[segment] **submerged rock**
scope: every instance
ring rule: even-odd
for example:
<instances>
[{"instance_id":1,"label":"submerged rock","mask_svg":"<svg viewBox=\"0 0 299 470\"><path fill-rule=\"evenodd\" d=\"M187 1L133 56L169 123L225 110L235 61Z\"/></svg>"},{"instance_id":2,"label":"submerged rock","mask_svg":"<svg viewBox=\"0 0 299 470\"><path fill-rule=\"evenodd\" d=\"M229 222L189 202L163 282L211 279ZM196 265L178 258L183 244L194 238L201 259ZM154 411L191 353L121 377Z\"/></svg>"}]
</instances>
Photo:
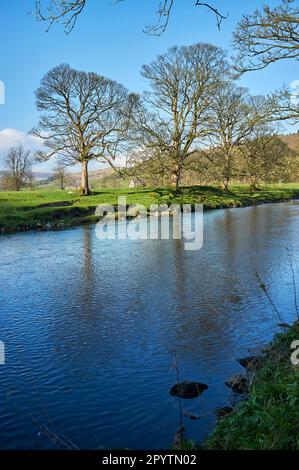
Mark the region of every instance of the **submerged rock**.
<instances>
[{"instance_id":1,"label":"submerged rock","mask_svg":"<svg viewBox=\"0 0 299 470\"><path fill-rule=\"evenodd\" d=\"M198 420L201 418L197 415L193 414L186 411L184 411L183 415L191 420Z\"/></svg>"},{"instance_id":2,"label":"submerged rock","mask_svg":"<svg viewBox=\"0 0 299 470\"><path fill-rule=\"evenodd\" d=\"M237 374L232 376L224 383L234 391L234 392L242 394L247 393L249 388L249 382L247 378L243 375L239 374Z\"/></svg>"},{"instance_id":3,"label":"submerged rock","mask_svg":"<svg viewBox=\"0 0 299 470\"><path fill-rule=\"evenodd\" d=\"M291 328L291 326L287 323L280 323L276 325L282 328L287 329Z\"/></svg>"},{"instance_id":4,"label":"submerged rock","mask_svg":"<svg viewBox=\"0 0 299 470\"><path fill-rule=\"evenodd\" d=\"M176 384L171 388L169 393L174 396L176 396L180 398L185 398L189 399L198 397L202 392L208 389L208 385L202 383L186 381Z\"/></svg>"},{"instance_id":5,"label":"submerged rock","mask_svg":"<svg viewBox=\"0 0 299 470\"><path fill-rule=\"evenodd\" d=\"M216 409L215 414L218 420L226 416L232 412L233 410L233 408L229 406L224 406L224 407Z\"/></svg>"},{"instance_id":6,"label":"submerged rock","mask_svg":"<svg viewBox=\"0 0 299 470\"><path fill-rule=\"evenodd\" d=\"M258 369L261 363L261 357L257 356L249 356L238 360L239 364L250 371L254 371Z\"/></svg>"}]
</instances>

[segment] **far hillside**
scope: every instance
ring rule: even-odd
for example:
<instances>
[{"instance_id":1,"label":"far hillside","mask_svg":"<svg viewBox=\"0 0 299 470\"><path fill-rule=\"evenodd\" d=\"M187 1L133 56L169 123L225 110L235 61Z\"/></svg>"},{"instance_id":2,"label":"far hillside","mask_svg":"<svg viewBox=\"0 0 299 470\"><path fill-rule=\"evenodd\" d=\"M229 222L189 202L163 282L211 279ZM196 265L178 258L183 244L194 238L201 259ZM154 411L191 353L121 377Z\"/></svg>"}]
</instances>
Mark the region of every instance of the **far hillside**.
<instances>
[{"instance_id":1,"label":"far hillside","mask_svg":"<svg viewBox=\"0 0 299 470\"><path fill-rule=\"evenodd\" d=\"M297 152L298 150L299 152L299 132L296 133L287 135L282 135L280 136L281 140L287 144L293 150Z\"/></svg>"},{"instance_id":2,"label":"far hillside","mask_svg":"<svg viewBox=\"0 0 299 470\"><path fill-rule=\"evenodd\" d=\"M120 188L129 186L129 181L126 181L118 176L110 167L106 169L101 169L93 171L90 171L89 176L90 185L91 189L95 190L103 188ZM81 182L81 176L80 172L73 172L70 170L66 170L66 175L64 184L66 189L79 189ZM54 172L45 180L40 182L40 188L51 189L52 187L56 189L59 185L59 182L53 178Z\"/></svg>"}]
</instances>

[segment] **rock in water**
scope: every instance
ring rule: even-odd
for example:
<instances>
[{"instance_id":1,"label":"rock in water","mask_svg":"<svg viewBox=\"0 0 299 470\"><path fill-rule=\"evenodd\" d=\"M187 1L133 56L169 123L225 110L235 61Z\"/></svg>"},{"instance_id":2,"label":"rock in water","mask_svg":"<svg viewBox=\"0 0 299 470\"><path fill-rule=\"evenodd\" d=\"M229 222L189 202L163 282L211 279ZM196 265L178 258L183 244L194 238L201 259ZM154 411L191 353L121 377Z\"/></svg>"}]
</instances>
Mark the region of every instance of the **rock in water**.
<instances>
[{"instance_id":1,"label":"rock in water","mask_svg":"<svg viewBox=\"0 0 299 470\"><path fill-rule=\"evenodd\" d=\"M248 392L249 384L248 379L244 376L240 374L236 374L229 378L225 383L227 386L231 388L234 392L243 394Z\"/></svg>"},{"instance_id":2,"label":"rock in water","mask_svg":"<svg viewBox=\"0 0 299 470\"><path fill-rule=\"evenodd\" d=\"M186 411L184 411L183 415L191 420L198 420L201 418L197 415L193 414Z\"/></svg>"},{"instance_id":3,"label":"rock in water","mask_svg":"<svg viewBox=\"0 0 299 470\"><path fill-rule=\"evenodd\" d=\"M170 394L174 396L176 396L180 398L185 398L189 399L198 397L202 392L208 389L208 385L202 383L185 381L174 385L170 390Z\"/></svg>"},{"instance_id":4,"label":"rock in water","mask_svg":"<svg viewBox=\"0 0 299 470\"><path fill-rule=\"evenodd\" d=\"M250 371L254 371L258 369L261 363L261 357L257 356L249 356L238 360L239 364Z\"/></svg>"}]
</instances>

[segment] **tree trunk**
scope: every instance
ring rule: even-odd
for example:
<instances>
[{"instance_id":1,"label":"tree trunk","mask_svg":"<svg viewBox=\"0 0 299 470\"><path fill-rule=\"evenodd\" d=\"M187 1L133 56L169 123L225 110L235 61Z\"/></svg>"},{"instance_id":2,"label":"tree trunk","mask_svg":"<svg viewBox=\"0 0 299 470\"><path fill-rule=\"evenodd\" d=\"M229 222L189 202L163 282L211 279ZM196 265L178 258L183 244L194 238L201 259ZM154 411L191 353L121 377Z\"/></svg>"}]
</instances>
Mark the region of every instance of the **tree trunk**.
<instances>
[{"instance_id":1,"label":"tree trunk","mask_svg":"<svg viewBox=\"0 0 299 470\"><path fill-rule=\"evenodd\" d=\"M225 155L225 159L224 174L223 172L224 178L224 183L223 181L224 187L224 189L227 193L229 190L229 184L231 177L232 155L229 149Z\"/></svg>"},{"instance_id":2,"label":"tree trunk","mask_svg":"<svg viewBox=\"0 0 299 470\"><path fill-rule=\"evenodd\" d=\"M83 160L82 163L82 171L81 190L81 194L83 195L87 195L91 194L89 187L88 174L88 160Z\"/></svg>"},{"instance_id":3,"label":"tree trunk","mask_svg":"<svg viewBox=\"0 0 299 470\"><path fill-rule=\"evenodd\" d=\"M228 192L229 190L229 177L225 178L225 179L223 183L224 187L224 191Z\"/></svg>"},{"instance_id":4,"label":"tree trunk","mask_svg":"<svg viewBox=\"0 0 299 470\"><path fill-rule=\"evenodd\" d=\"M260 190L257 185L257 179L256 177L252 177L250 185L250 188L255 191L259 191Z\"/></svg>"},{"instance_id":5,"label":"tree trunk","mask_svg":"<svg viewBox=\"0 0 299 470\"><path fill-rule=\"evenodd\" d=\"M178 192L179 188L181 172L179 167L176 167L174 171L172 172L171 181L171 186L174 187Z\"/></svg>"}]
</instances>

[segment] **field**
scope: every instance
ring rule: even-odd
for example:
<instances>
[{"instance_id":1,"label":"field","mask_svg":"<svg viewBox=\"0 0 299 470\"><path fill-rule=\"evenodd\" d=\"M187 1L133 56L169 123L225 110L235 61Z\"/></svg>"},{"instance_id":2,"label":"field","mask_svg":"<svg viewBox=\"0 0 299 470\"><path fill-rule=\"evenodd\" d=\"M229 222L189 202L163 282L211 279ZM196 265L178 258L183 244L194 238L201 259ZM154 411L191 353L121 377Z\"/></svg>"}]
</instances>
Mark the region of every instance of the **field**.
<instances>
[{"instance_id":1,"label":"field","mask_svg":"<svg viewBox=\"0 0 299 470\"><path fill-rule=\"evenodd\" d=\"M117 205L119 196L126 196L128 204L141 204L149 208L151 204L203 204L205 210L232 207L239 207L274 202L286 201L295 198L299 198L299 183L265 186L257 191L253 191L247 186L232 186L228 193L214 186L198 186L184 187L178 192L170 188L115 189L105 189L95 192L90 196L80 196L78 191L42 190L36 191L0 192L0 232L56 228L88 222L92 222L96 220L94 213L97 206L103 204Z\"/></svg>"}]
</instances>

